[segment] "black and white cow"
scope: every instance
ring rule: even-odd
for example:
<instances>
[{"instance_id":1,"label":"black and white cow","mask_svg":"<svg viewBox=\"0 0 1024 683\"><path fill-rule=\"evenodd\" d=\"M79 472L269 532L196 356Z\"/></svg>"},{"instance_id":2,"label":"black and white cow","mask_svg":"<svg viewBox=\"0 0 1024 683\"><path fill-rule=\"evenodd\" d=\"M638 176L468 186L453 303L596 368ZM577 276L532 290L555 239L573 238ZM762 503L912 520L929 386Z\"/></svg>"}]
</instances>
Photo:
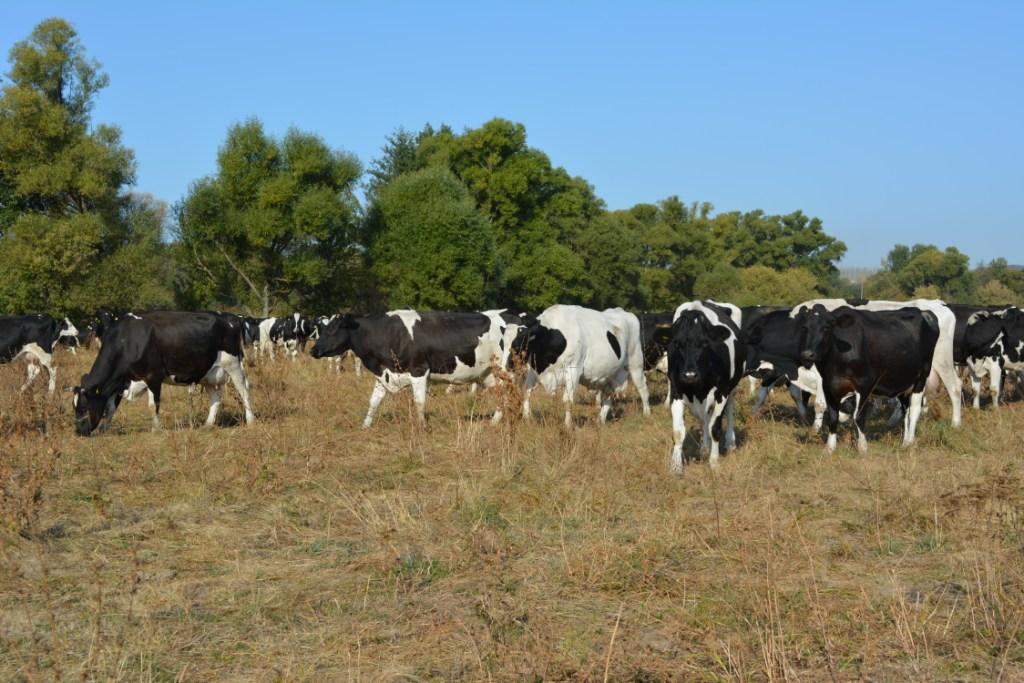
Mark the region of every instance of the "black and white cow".
<instances>
[{"instance_id":1,"label":"black and white cow","mask_svg":"<svg viewBox=\"0 0 1024 683\"><path fill-rule=\"evenodd\" d=\"M48 315L21 315L19 316L0 316L0 363L7 363L23 357L27 363L27 380L19 389L24 392L35 380L43 367L48 375L48 393L54 393L56 384L56 369L53 364L53 356L54 346L64 333L74 329L68 320L58 321Z\"/></svg>"},{"instance_id":2,"label":"black and white cow","mask_svg":"<svg viewBox=\"0 0 1024 683\"><path fill-rule=\"evenodd\" d=\"M351 350L376 379L363 427L369 429L384 395L410 387L420 420L424 421L428 381L465 385L484 380L497 367L504 367L520 324L518 317L502 311L472 312L420 312L404 309L383 314L357 317L350 314L340 315L328 324L311 350L312 357L319 358L342 355ZM492 419L498 422L502 415L499 408Z\"/></svg>"},{"instance_id":3,"label":"black and white cow","mask_svg":"<svg viewBox=\"0 0 1024 683\"><path fill-rule=\"evenodd\" d=\"M687 407L703 423L703 450L709 451L709 465L718 467L720 444L724 440L724 450L735 449L734 412L734 390L745 373L747 352L741 331L742 313L735 305L708 301L693 301L682 304L676 309L671 326L661 326L658 333L663 343L668 345L668 371L670 386L673 444L670 463L671 472L682 473L685 432L684 414ZM723 416L727 426L723 434Z\"/></svg>"},{"instance_id":4,"label":"black and white cow","mask_svg":"<svg viewBox=\"0 0 1024 683\"><path fill-rule=\"evenodd\" d=\"M956 329L954 345L954 357L957 364L966 367L970 376L973 392L973 408L979 409L982 380L986 375L990 378L990 391L993 406L999 405L1003 368L1008 360L1006 351L1021 345L1021 330L1015 324L1020 318L1020 310L1012 306L983 306L950 304L956 318Z\"/></svg>"},{"instance_id":5,"label":"black and white cow","mask_svg":"<svg viewBox=\"0 0 1024 683\"><path fill-rule=\"evenodd\" d=\"M646 382L639 320L636 315L617 308L600 311L572 305L553 305L536 317L524 320L525 327L515 341L515 350L523 354L528 365L522 410L525 418L531 417L530 395L534 387L539 384L551 393L562 387L566 426L572 426L571 407L574 401L577 387L582 385L600 392L600 422L605 422L610 411L612 392L623 392L631 379L641 399L644 415L650 415L649 396Z\"/></svg>"},{"instance_id":6,"label":"black and white cow","mask_svg":"<svg viewBox=\"0 0 1024 683\"><path fill-rule=\"evenodd\" d=\"M295 313L291 316L265 319L259 323L260 354L270 354L271 360L275 358L274 349L275 345L284 347L286 353L290 359L294 361L300 351L304 349L306 343L315 330L314 322L304 317L299 313Z\"/></svg>"},{"instance_id":7,"label":"black and white cow","mask_svg":"<svg viewBox=\"0 0 1024 683\"><path fill-rule=\"evenodd\" d=\"M61 324L61 328L58 335L57 344L69 350L77 356L77 349L82 343L82 334L76 326L65 316Z\"/></svg>"},{"instance_id":8,"label":"black and white cow","mask_svg":"<svg viewBox=\"0 0 1024 683\"><path fill-rule=\"evenodd\" d=\"M645 372L655 371L667 375L667 347L659 342L657 335L658 326L670 325L673 317L673 312L661 312L659 313L642 313L637 315L640 323L641 348L643 355ZM667 390L663 404L669 406L669 394Z\"/></svg>"},{"instance_id":9,"label":"black and white cow","mask_svg":"<svg viewBox=\"0 0 1024 683\"><path fill-rule=\"evenodd\" d=\"M931 373L940 331L938 318L932 311L910 306L893 310L873 311L843 306L831 309L822 305L814 305L799 312L795 318L800 325L801 357L805 367L815 366L822 378L822 386L828 408L826 423L828 430L827 450L834 451L840 410L851 413L856 428L858 449L864 453L867 448L865 429L869 396L899 397L904 413L904 446L912 444L921 410L924 393Z\"/></svg>"},{"instance_id":10,"label":"black and white cow","mask_svg":"<svg viewBox=\"0 0 1024 683\"><path fill-rule=\"evenodd\" d=\"M153 397L153 426L158 429L161 388L164 382L182 385L202 384L207 390L211 403L206 424L213 425L220 407L222 386L230 381L241 396L247 424L254 421L247 378L244 369L241 329L223 315L206 312L152 312L139 315L128 313L106 329L103 345L90 372L82 377L81 385L74 388L75 430L82 435L89 435L104 418L111 418L131 382L143 381Z\"/></svg>"},{"instance_id":11,"label":"black and white cow","mask_svg":"<svg viewBox=\"0 0 1024 683\"><path fill-rule=\"evenodd\" d=\"M792 318L788 307L743 307L742 312L742 328L747 351L746 366L747 376L759 380L761 385L757 392L753 412L754 416L760 411L771 389L777 386L787 386L802 420L807 418L807 399L814 397L815 407L814 428L821 428L826 407L824 396L820 390L820 376L814 367L806 368L802 365L798 322Z\"/></svg>"},{"instance_id":12,"label":"black and white cow","mask_svg":"<svg viewBox=\"0 0 1024 683\"><path fill-rule=\"evenodd\" d=\"M791 314L794 318L802 311L819 305L830 311L846 306L859 310L876 311L888 311L911 307L930 312L935 315L939 328L939 337L935 346L931 366L934 377L941 382L946 389L952 404L952 415L951 422L953 427L960 427L962 419L962 382L956 370L954 358L954 345L956 325L956 317L950 307L941 300L919 299L903 302L874 300L816 299L799 304L792 309Z\"/></svg>"}]
</instances>

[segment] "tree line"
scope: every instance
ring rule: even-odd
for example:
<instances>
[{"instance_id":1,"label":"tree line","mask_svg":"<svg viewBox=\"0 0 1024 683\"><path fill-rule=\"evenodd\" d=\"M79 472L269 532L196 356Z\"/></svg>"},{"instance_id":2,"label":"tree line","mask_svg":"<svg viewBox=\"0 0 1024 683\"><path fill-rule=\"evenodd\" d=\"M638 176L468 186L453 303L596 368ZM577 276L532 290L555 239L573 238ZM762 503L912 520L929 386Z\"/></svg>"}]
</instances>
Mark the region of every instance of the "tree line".
<instances>
[{"instance_id":1,"label":"tree line","mask_svg":"<svg viewBox=\"0 0 1024 683\"><path fill-rule=\"evenodd\" d=\"M47 19L11 48L0 100L0 298L0 313L40 312L80 317L99 309L224 309L263 315L290 311L385 310L390 308L467 309L508 306L534 311L556 302L664 311L693 296L723 298L739 304L790 303L821 295L858 295L861 285L842 280L836 267L847 246L826 232L821 220L798 211L776 216L759 210L718 212L710 203L684 202L676 196L611 211L586 180L554 165L544 152L529 145L525 126L499 117L458 133L446 125L394 131L368 166L313 132L293 129L276 138L255 118L230 126L217 153L216 173L196 180L174 205L130 190L136 178L135 159L116 126L92 122L91 109L109 79L97 61L88 56L73 27L62 19ZM1017 304L1024 296L1024 272L1000 261L970 269L968 257L954 248L896 245L880 271L863 282L865 294L878 298L931 297Z\"/></svg>"}]
</instances>

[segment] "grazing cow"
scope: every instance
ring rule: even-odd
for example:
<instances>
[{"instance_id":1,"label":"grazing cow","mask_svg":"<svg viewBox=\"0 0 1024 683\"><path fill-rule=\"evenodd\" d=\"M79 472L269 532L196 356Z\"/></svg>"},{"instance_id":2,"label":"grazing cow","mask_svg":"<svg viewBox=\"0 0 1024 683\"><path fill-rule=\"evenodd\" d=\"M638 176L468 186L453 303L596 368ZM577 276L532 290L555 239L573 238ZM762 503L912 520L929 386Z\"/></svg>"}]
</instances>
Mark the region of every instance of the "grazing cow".
<instances>
[{"instance_id":1,"label":"grazing cow","mask_svg":"<svg viewBox=\"0 0 1024 683\"><path fill-rule=\"evenodd\" d=\"M703 450L708 450L711 468L719 465L719 444L724 440L724 450L735 449L734 412L734 391L745 372L747 352L741 331L742 313L736 306L710 301L693 301L680 305L675 311L673 324L659 328L658 334L662 342L668 345L668 373L670 385L673 444L670 465L672 473L682 473L685 432L684 414L686 406L703 423ZM726 423L724 434L722 429L723 413Z\"/></svg>"},{"instance_id":2,"label":"grazing cow","mask_svg":"<svg viewBox=\"0 0 1024 683\"><path fill-rule=\"evenodd\" d=\"M290 359L294 361L300 350L304 349L306 343L315 330L315 326L313 322L303 317L299 313L295 313L291 316L279 318L268 318L259 323L260 337L260 351L261 355L269 353L271 359L275 359L274 345L282 346Z\"/></svg>"},{"instance_id":3,"label":"grazing cow","mask_svg":"<svg viewBox=\"0 0 1024 683\"><path fill-rule=\"evenodd\" d=\"M790 308L758 307L744 307L742 313L742 328L747 351L746 364L747 376L761 380L753 411L755 415L760 411L771 389L777 386L787 386L802 420L807 418L807 401L808 396L815 396L815 410L814 425L816 429L821 427L826 406L819 375L814 367L806 368L802 365L798 322L790 316Z\"/></svg>"},{"instance_id":4,"label":"grazing cow","mask_svg":"<svg viewBox=\"0 0 1024 683\"><path fill-rule=\"evenodd\" d=\"M956 363L968 368L973 390L973 408L979 409L982 379L988 374L990 391L993 406L999 405L1001 383L1004 365L1007 360L1005 351L1020 343L1021 335L1014 324L1020 317L1020 311L1012 306L978 306L958 304L950 304L956 318L956 330L954 344L954 358Z\"/></svg>"},{"instance_id":5,"label":"grazing cow","mask_svg":"<svg viewBox=\"0 0 1024 683\"><path fill-rule=\"evenodd\" d=\"M27 381L21 386L20 391L25 391L35 380L42 368L46 369L48 376L48 393L54 393L56 384L56 370L52 363L54 346L63 334L75 329L67 319L62 322L46 315L20 315L18 316L0 316L0 364L11 362L24 356L27 363Z\"/></svg>"},{"instance_id":6,"label":"grazing cow","mask_svg":"<svg viewBox=\"0 0 1024 683\"><path fill-rule=\"evenodd\" d=\"M342 355L351 350L376 379L363 427L368 429L384 396L410 386L420 421L424 421L428 381L458 384L467 384L486 379L495 367L504 367L520 324L518 317L502 311L470 312L419 312L403 308L383 314L357 317L350 314L339 315L323 330L311 351L312 357L319 358ZM501 420L500 408L494 413L493 421Z\"/></svg>"},{"instance_id":7,"label":"grazing cow","mask_svg":"<svg viewBox=\"0 0 1024 683\"><path fill-rule=\"evenodd\" d=\"M828 408L826 424L828 428L827 448L831 453L835 448L839 413L844 402L856 425L858 450L865 452L867 448L865 429L869 396L873 394L899 398L904 412L904 446L912 444L940 333L939 318L931 311L912 306L894 310L874 311L844 306L832 309L822 305L814 305L800 312L795 319L800 323L801 357L805 367L815 366L822 378L822 385Z\"/></svg>"},{"instance_id":8,"label":"grazing cow","mask_svg":"<svg viewBox=\"0 0 1024 683\"><path fill-rule=\"evenodd\" d=\"M214 425L221 402L221 389L229 380L241 396L247 423L252 423L254 418L250 402L249 385L244 370L241 330L223 315L206 312L152 312L138 315L129 312L106 330L104 343L90 372L82 377L81 385L73 389L76 431L81 435L89 435L104 418L111 418L131 382L143 381L153 396L153 428L159 428L159 412L161 389L163 382L182 385L201 384L207 389L211 403L206 425Z\"/></svg>"},{"instance_id":9,"label":"grazing cow","mask_svg":"<svg viewBox=\"0 0 1024 683\"><path fill-rule=\"evenodd\" d=\"M646 383L639 320L635 315L618 308L598 311L578 306L553 305L534 318L530 316L524 320L525 327L515 340L514 349L525 356L528 368L522 409L524 417L530 418L530 393L538 383L551 393L562 385L566 427L572 425L571 407L579 384L601 392L600 422L605 422L611 409L611 393L623 391L631 379L641 398L644 416L650 414L648 389Z\"/></svg>"},{"instance_id":10,"label":"grazing cow","mask_svg":"<svg viewBox=\"0 0 1024 683\"><path fill-rule=\"evenodd\" d=\"M818 299L800 303L792 309L791 314L794 318L802 311L808 310L817 305L822 305L827 311L846 306L859 310L878 311L897 310L907 307L930 311L935 315L939 326L939 338L936 344L931 364L933 374L945 386L952 405L952 427L961 427L962 382L956 370L954 358L954 344L956 324L956 318L949 306L940 300L920 299L905 302L864 300L860 299L849 300L843 299Z\"/></svg>"}]
</instances>

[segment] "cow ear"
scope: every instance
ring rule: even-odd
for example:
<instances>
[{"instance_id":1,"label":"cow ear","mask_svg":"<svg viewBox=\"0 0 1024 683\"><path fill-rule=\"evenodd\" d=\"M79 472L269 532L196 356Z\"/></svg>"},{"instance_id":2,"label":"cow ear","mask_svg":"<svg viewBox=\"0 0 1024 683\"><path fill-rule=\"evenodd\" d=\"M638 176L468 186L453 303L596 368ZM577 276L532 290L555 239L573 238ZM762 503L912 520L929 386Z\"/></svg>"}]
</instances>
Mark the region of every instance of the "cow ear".
<instances>
[{"instance_id":1,"label":"cow ear","mask_svg":"<svg viewBox=\"0 0 1024 683\"><path fill-rule=\"evenodd\" d=\"M672 332L672 324L661 323L656 325L653 335L655 342L664 347L670 344L673 335Z\"/></svg>"},{"instance_id":2,"label":"cow ear","mask_svg":"<svg viewBox=\"0 0 1024 683\"><path fill-rule=\"evenodd\" d=\"M842 329L848 328L854 325L855 321L855 317L849 314L845 314L838 317L835 322L835 327Z\"/></svg>"},{"instance_id":3,"label":"cow ear","mask_svg":"<svg viewBox=\"0 0 1024 683\"><path fill-rule=\"evenodd\" d=\"M709 335L712 340L718 342L724 342L732 336L731 330L727 327L719 325L715 325L710 329Z\"/></svg>"},{"instance_id":4,"label":"cow ear","mask_svg":"<svg viewBox=\"0 0 1024 683\"><path fill-rule=\"evenodd\" d=\"M753 345L759 345L763 339L763 326L757 325L751 329L747 335L747 343Z\"/></svg>"}]
</instances>

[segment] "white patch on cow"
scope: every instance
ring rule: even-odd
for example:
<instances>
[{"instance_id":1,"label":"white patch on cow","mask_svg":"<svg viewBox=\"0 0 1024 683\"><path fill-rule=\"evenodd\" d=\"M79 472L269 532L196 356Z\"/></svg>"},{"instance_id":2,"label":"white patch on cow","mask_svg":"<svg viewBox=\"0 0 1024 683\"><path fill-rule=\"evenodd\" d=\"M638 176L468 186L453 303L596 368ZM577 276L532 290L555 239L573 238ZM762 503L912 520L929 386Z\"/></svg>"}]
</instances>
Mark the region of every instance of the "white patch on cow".
<instances>
[{"instance_id":1,"label":"white patch on cow","mask_svg":"<svg viewBox=\"0 0 1024 683\"><path fill-rule=\"evenodd\" d=\"M398 317L406 328L409 334L411 339L414 338L414 327L417 322L421 320L421 316L415 310L407 309L388 311L387 316Z\"/></svg>"},{"instance_id":2,"label":"white patch on cow","mask_svg":"<svg viewBox=\"0 0 1024 683\"><path fill-rule=\"evenodd\" d=\"M40 368L46 369L48 376L48 393L54 393L56 384L56 370L52 364L52 354L46 352L35 341L23 346L20 350L11 360L12 361L24 356L27 363L27 378L25 383L21 386L20 391L25 391L33 384L40 372Z\"/></svg>"},{"instance_id":3,"label":"white patch on cow","mask_svg":"<svg viewBox=\"0 0 1024 683\"><path fill-rule=\"evenodd\" d=\"M130 313L127 313L125 317L132 318L139 320L141 320L141 317L133 313L129 312Z\"/></svg>"}]
</instances>

